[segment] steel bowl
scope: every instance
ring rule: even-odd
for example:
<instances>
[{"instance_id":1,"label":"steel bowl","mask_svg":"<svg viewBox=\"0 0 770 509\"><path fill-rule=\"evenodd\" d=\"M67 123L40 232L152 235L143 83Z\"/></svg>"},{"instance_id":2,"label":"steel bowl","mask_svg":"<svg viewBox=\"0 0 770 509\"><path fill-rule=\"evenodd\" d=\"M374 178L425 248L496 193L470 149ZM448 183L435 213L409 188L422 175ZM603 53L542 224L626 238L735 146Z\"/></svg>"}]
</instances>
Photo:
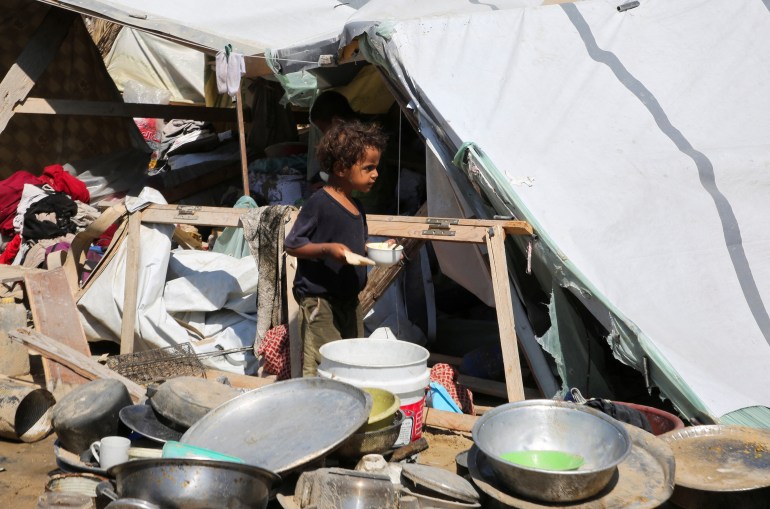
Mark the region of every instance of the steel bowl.
<instances>
[{"instance_id":1,"label":"steel bowl","mask_svg":"<svg viewBox=\"0 0 770 509\"><path fill-rule=\"evenodd\" d=\"M336 452L339 457L351 459L358 459L368 454L384 454L392 448L399 436L404 418L404 414L402 410L397 410L394 416L391 417L391 423L387 426L383 428L371 431L365 431L365 426L346 439Z\"/></svg>"},{"instance_id":2,"label":"steel bowl","mask_svg":"<svg viewBox=\"0 0 770 509\"><path fill-rule=\"evenodd\" d=\"M549 400L532 400L503 405L483 415L472 429L473 439L478 448L487 456L489 464L499 481L506 487L517 493L533 499L549 502L572 502L588 498L600 492L612 479L617 467L631 451L632 442L626 430L620 422L594 409L568 402ZM581 455L585 462L578 470L564 471L545 470L521 466L504 460L500 456L505 453L522 450L554 450Z\"/></svg>"},{"instance_id":3,"label":"steel bowl","mask_svg":"<svg viewBox=\"0 0 770 509\"><path fill-rule=\"evenodd\" d=\"M254 466L230 462L182 458L161 458L130 461L111 467L107 473L115 478L116 496L122 498L136 498L150 502L166 509L209 509L215 507L225 507L235 509L263 509L267 506L272 489L280 482L280 477L273 472ZM102 493L113 499L117 498L103 489Z\"/></svg>"}]
</instances>

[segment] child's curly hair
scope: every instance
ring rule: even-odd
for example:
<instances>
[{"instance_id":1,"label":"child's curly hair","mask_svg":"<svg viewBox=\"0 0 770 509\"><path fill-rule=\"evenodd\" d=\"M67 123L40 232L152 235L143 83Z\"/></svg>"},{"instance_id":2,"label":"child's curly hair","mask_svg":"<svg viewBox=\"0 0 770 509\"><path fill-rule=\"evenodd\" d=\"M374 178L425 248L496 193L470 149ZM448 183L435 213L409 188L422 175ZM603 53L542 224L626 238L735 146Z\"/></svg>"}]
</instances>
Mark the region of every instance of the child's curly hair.
<instances>
[{"instance_id":1,"label":"child's curly hair","mask_svg":"<svg viewBox=\"0 0 770 509\"><path fill-rule=\"evenodd\" d=\"M357 120L343 122L335 122L331 128L324 134L317 147L316 154L322 170L331 174L335 167L347 169L352 167L363 159L367 148L372 148L383 152L388 138L377 123L364 123Z\"/></svg>"}]
</instances>

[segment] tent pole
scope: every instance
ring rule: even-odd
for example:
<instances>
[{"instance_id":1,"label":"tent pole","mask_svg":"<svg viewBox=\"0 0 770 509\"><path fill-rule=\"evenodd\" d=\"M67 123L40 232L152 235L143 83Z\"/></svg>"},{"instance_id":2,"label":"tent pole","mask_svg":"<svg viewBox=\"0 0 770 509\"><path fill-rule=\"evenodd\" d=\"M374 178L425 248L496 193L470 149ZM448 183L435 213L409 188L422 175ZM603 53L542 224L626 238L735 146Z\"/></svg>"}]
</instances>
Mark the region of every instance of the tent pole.
<instances>
[{"instance_id":1,"label":"tent pole","mask_svg":"<svg viewBox=\"0 0 770 509\"><path fill-rule=\"evenodd\" d=\"M248 173L248 163L246 149L244 126L244 120L242 106L242 97L240 83L236 95L236 104L239 138L241 160L241 164L243 187L243 192L244 196L250 196Z\"/></svg>"}]
</instances>

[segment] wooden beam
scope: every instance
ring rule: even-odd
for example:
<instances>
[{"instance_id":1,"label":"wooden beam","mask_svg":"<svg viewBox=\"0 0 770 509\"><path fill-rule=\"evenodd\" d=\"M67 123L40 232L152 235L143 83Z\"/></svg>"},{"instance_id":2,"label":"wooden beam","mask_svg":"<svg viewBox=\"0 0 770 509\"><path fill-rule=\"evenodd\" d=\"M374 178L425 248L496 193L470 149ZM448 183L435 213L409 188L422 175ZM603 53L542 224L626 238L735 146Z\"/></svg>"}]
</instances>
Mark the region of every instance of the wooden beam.
<instances>
[{"instance_id":1,"label":"wooden beam","mask_svg":"<svg viewBox=\"0 0 770 509\"><path fill-rule=\"evenodd\" d=\"M486 243L487 229L498 226L517 235L532 235L532 228L528 223L519 221L504 221L433 218L406 216L389 216L373 215L367 217L368 228L371 235L417 238L425 240L482 244Z\"/></svg>"},{"instance_id":2,"label":"wooden beam","mask_svg":"<svg viewBox=\"0 0 770 509\"><path fill-rule=\"evenodd\" d=\"M285 263L285 275L287 307L287 317L290 347L290 356L291 378L298 378L302 376L303 367L302 358L304 346L303 339L300 334L299 305L294 296L292 289L291 290L296 273L297 267L297 258L290 255L286 254ZM285 235L288 236L298 216L298 212L293 212L290 216L289 222L285 226Z\"/></svg>"},{"instance_id":3,"label":"wooden beam","mask_svg":"<svg viewBox=\"0 0 770 509\"><path fill-rule=\"evenodd\" d=\"M242 178L243 194L245 196L250 196L250 189L248 177L248 162L245 137L245 127L243 115L243 104L240 81L239 86L237 90L235 107L237 112L237 119L239 140L240 156Z\"/></svg>"},{"instance_id":4,"label":"wooden beam","mask_svg":"<svg viewBox=\"0 0 770 509\"><path fill-rule=\"evenodd\" d=\"M25 99L35 83L55 57L59 48L66 37L73 22L78 16L74 13L57 8L49 8L48 12L43 20L15 62L8 71L0 84L0 134L4 131L14 114L14 108L17 103Z\"/></svg>"},{"instance_id":5,"label":"wooden beam","mask_svg":"<svg viewBox=\"0 0 770 509\"><path fill-rule=\"evenodd\" d=\"M8 331L9 337L24 344L28 347L41 353L44 357L66 366L89 380L104 379L114 379L123 383L127 388L134 402L138 401L146 395L146 389L141 386L104 366L91 358L66 345L38 332L25 328L21 328L14 331Z\"/></svg>"},{"instance_id":6,"label":"wooden beam","mask_svg":"<svg viewBox=\"0 0 770 509\"><path fill-rule=\"evenodd\" d=\"M76 306L63 267L52 270L26 275L24 279L25 289L36 330L49 336L51 340L61 343L83 355L90 356L90 349L80 321L80 314ZM83 376L59 363L46 358L43 362L47 388L57 399L69 392L72 388L87 381Z\"/></svg>"},{"instance_id":7,"label":"wooden beam","mask_svg":"<svg viewBox=\"0 0 770 509\"><path fill-rule=\"evenodd\" d=\"M249 209L198 206L186 205L166 205L152 204L143 211L141 222L163 224L189 224L224 227L230 226L237 227L243 227L240 218Z\"/></svg>"},{"instance_id":8,"label":"wooden beam","mask_svg":"<svg viewBox=\"0 0 770 509\"><path fill-rule=\"evenodd\" d=\"M124 278L124 294L122 310L120 349L120 355L133 353L134 347L135 326L137 311L140 259L141 211L137 211L129 215L128 223L126 263Z\"/></svg>"},{"instance_id":9,"label":"wooden beam","mask_svg":"<svg viewBox=\"0 0 770 509\"><path fill-rule=\"evenodd\" d=\"M206 121L237 122L237 114L234 108L220 108L184 105L167 105L97 101L58 99L28 98L14 107L12 112L24 114L86 116L103 117L119 117L132 118L136 117L172 119L188 119Z\"/></svg>"},{"instance_id":10,"label":"wooden beam","mask_svg":"<svg viewBox=\"0 0 770 509\"><path fill-rule=\"evenodd\" d=\"M525 399L514 319L512 299L505 247L505 232L501 225L492 226L487 242L492 282L493 286L503 359L508 401L521 401Z\"/></svg>"},{"instance_id":11,"label":"wooden beam","mask_svg":"<svg viewBox=\"0 0 770 509\"><path fill-rule=\"evenodd\" d=\"M478 416L474 416L445 411L426 407L425 412L426 412L425 423L428 426L463 432L471 432L473 427L478 420Z\"/></svg>"}]
</instances>

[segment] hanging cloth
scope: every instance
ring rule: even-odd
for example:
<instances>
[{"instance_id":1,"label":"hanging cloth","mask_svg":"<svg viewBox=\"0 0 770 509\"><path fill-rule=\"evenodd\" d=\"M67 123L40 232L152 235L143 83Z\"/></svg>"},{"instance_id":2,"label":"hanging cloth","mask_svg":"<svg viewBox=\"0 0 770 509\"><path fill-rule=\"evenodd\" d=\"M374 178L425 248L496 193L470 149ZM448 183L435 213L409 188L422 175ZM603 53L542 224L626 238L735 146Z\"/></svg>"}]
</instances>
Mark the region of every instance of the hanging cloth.
<instances>
[{"instance_id":1,"label":"hanging cloth","mask_svg":"<svg viewBox=\"0 0 770 509\"><path fill-rule=\"evenodd\" d=\"M235 97L240 87L241 78L245 73L245 61L242 54L231 52L231 45L226 45L225 50L217 53L215 58L216 64L216 81L219 94L227 94L231 97Z\"/></svg>"}]
</instances>

